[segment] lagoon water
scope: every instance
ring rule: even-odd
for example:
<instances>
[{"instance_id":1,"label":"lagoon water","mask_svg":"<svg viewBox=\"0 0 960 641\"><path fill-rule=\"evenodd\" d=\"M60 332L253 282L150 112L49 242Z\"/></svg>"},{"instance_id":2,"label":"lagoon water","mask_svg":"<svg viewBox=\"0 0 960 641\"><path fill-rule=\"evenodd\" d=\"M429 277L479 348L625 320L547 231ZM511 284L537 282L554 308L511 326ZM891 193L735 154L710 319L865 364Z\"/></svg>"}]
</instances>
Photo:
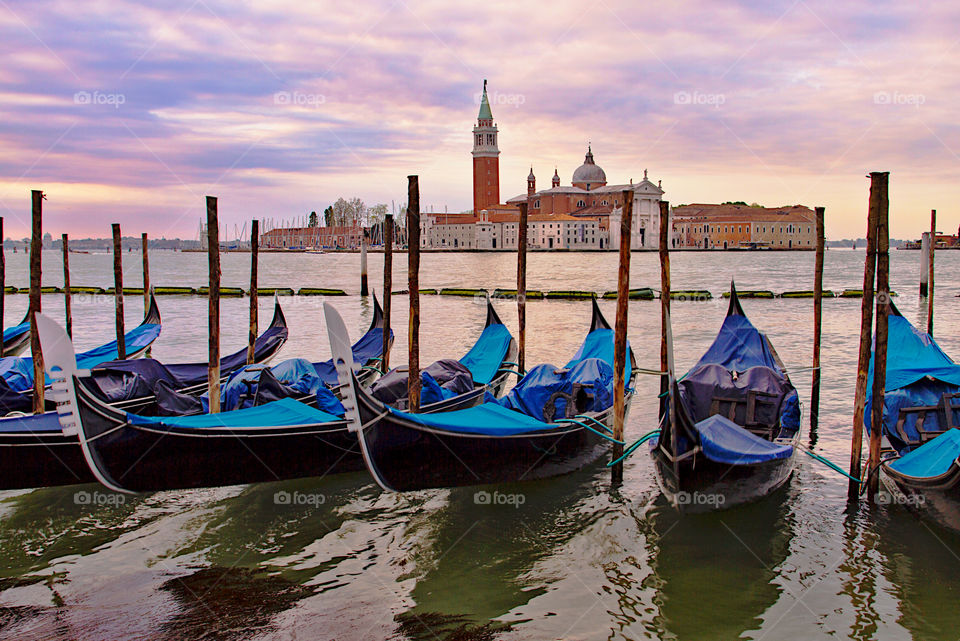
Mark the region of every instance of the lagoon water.
<instances>
[{"instance_id":1,"label":"lagoon water","mask_svg":"<svg viewBox=\"0 0 960 641\"><path fill-rule=\"evenodd\" d=\"M845 479L804 456L787 487L757 504L707 515L678 517L659 495L649 457L641 451L626 461L624 486L612 491L603 461L562 478L503 486L389 494L361 473L256 485L171 492L119 499L94 485L0 493L0 639L771 639L956 639L960 628L960 537L916 518L901 506L847 506ZM820 426L804 438L816 451L845 466L848 460L861 301L829 298L824 301L823 384ZM813 253L714 253L673 254L673 287L724 292L734 276L740 289L812 289ZM262 254L261 286L344 288L351 296L332 299L357 337L370 321L371 303L359 297L359 255ZM484 307L470 298L421 297L421 362L462 355L484 326ZM565 363L579 345L591 316L587 302L529 301L527 363ZM812 352L812 300L743 300L751 321L768 333L789 369L809 366ZM517 266L511 254L433 254L422 255L421 287L513 287ZM534 254L529 256L528 289L615 289L616 254ZM163 332L152 353L165 361L201 360L206 353L206 299L162 296ZM710 344L725 314L725 302L675 302L672 312L678 370L685 371ZM319 298L282 298L291 337L278 358L326 359L329 355ZM936 335L945 352L960 358L960 251L937 254ZM78 296L74 302L74 333L79 348L109 340L113 329L112 297ZM659 302L631 301L628 333L640 367L659 366ZM892 251L891 278L901 312L914 323L926 322L917 292L919 252ZM151 253L153 284L201 286L207 270L204 254ZM826 254L825 287L837 291L862 285L863 252L834 249ZM656 426L658 379L645 375L638 381L626 436L635 437ZM73 285L112 285L110 254L71 255ZM222 300L222 346L228 352L246 341L246 298ZM635 253L630 285L660 287L656 254ZM223 285L246 286L249 257L243 253L223 255ZM394 363L405 361L407 299L394 297ZM7 283L26 287L26 255L7 253ZM61 284L59 253L44 252L44 284ZM19 321L26 307L26 295L6 297L6 326ZM126 285L140 285L139 254L124 255ZM515 302L496 301L501 318L516 332ZM143 310L140 297L127 297L127 323L134 326ZM381 290L381 255L370 255L371 285ZM62 318L62 296L43 296L45 312ZM405 288L405 255L396 255L394 289ZM794 376L802 398L809 398L810 374ZM510 502L477 500L479 490L510 497ZM261 320L268 323L271 301L262 299ZM604 300L601 308L612 322L615 304Z\"/></svg>"}]
</instances>

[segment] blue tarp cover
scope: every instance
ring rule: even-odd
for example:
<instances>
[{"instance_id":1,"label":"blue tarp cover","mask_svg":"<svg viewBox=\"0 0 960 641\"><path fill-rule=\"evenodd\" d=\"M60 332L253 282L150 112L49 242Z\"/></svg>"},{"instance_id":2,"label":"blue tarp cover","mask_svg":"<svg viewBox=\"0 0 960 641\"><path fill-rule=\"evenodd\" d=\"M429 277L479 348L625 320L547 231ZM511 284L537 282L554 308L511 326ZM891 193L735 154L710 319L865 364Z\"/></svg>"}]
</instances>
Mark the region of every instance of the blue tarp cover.
<instances>
[{"instance_id":1,"label":"blue tarp cover","mask_svg":"<svg viewBox=\"0 0 960 641\"><path fill-rule=\"evenodd\" d=\"M727 315L712 345L691 370L692 371L705 364L718 364L729 370L740 372L756 366L769 367L779 374L784 374L770 350L766 338L744 315Z\"/></svg>"},{"instance_id":2,"label":"blue tarp cover","mask_svg":"<svg viewBox=\"0 0 960 641\"><path fill-rule=\"evenodd\" d=\"M899 473L914 477L927 478L939 476L947 472L960 454L960 429L951 429L891 463L890 467Z\"/></svg>"},{"instance_id":3,"label":"blue tarp cover","mask_svg":"<svg viewBox=\"0 0 960 641\"><path fill-rule=\"evenodd\" d=\"M5 433L44 433L59 432L62 430L59 420L59 415L55 412L46 412L42 414L14 417L0 418L0 432Z\"/></svg>"},{"instance_id":4,"label":"blue tarp cover","mask_svg":"<svg viewBox=\"0 0 960 641\"><path fill-rule=\"evenodd\" d=\"M382 328L376 327L367 331L352 347L354 362L353 371L357 371L370 360L382 356L383 332ZM327 361L312 364L316 373L327 386L338 386L338 379L332 359ZM393 337L392 328L389 336Z\"/></svg>"},{"instance_id":5,"label":"blue tarp cover","mask_svg":"<svg viewBox=\"0 0 960 641\"><path fill-rule=\"evenodd\" d=\"M3 330L3 341L5 342L22 335L30 330L30 323L29 321Z\"/></svg>"},{"instance_id":6,"label":"blue tarp cover","mask_svg":"<svg viewBox=\"0 0 960 641\"><path fill-rule=\"evenodd\" d=\"M531 369L508 394L498 401L501 406L518 411L544 422L577 414L583 412L597 412L605 410L613 405L613 367L599 358L588 358L574 364L572 369L558 370L555 366L548 364L539 365ZM583 391L593 397L576 412L567 412L567 405L569 397L558 396L553 401L549 400L555 395L571 395L576 384L584 386ZM545 413L548 407L553 410L553 415L548 417Z\"/></svg>"},{"instance_id":7,"label":"blue tarp cover","mask_svg":"<svg viewBox=\"0 0 960 641\"><path fill-rule=\"evenodd\" d=\"M318 408L329 413L343 415L344 411L342 405L329 389L325 387L315 371L313 364L305 359L289 359L269 368L278 381L295 392L307 395L316 395ZM254 403L254 398L243 398L252 388L255 392L263 367L254 365L244 367L232 374L221 390L221 408L226 411L250 407ZM201 396L205 412L208 407L208 393Z\"/></svg>"},{"instance_id":8,"label":"blue tarp cover","mask_svg":"<svg viewBox=\"0 0 960 641\"><path fill-rule=\"evenodd\" d=\"M33 363L31 357L7 357L0 359L0 376L13 391L23 392L33 389ZM140 351L148 346L159 336L161 329L161 324L142 324L125 334L125 340L126 350L128 354ZM77 367L81 369L90 369L102 363L119 358L115 340L96 348L76 355ZM45 375L45 384L49 385L51 381Z\"/></svg>"},{"instance_id":9,"label":"blue tarp cover","mask_svg":"<svg viewBox=\"0 0 960 641\"><path fill-rule=\"evenodd\" d=\"M497 436L506 436L550 429L551 425L544 423L519 412L507 409L495 403L487 403L471 408L442 413L422 414L412 414L386 406L388 411L420 425L458 433Z\"/></svg>"},{"instance_id":10,"label":"blue tarp cover","mask_svg":"<svg viewBox=\"0 0 960 641\"><path fill-rule=\"evenodd\" d=\"M578 362L588 358L596 358L604 361L613 367L614 361L614 345L615 335L613 329L600 328L589 333L572 359L566 364L565 369L573 368ZM628 340L627 345L627 355L625 369L625 381L629 382L631 365L631 348Z\"/></svg>"},{"instance_id":11,"label":"blue tarp cover","mask_svg":"<svg viewBox=\"0 0 960 641\"><path fill-rule=\"evenodd\" d=\"M719 463L741 465L753 464L788 458L793 454L793 446L773 443L757 436L722 416L715 415L697 423L694 427L698 431L705 456L710 460Z\"/></svg>"},{"instance_id":12,"label":"blue tarp cover","mask_svg":"<svg viewBox=\"0 0 960 641\"><path fill-rule=\"evenodd\" d=\"M493 324L486 327L477 341L467 354L459 361L470 370L475 385L485 385L490 383L496 375L509 348L512 337L507 327L502 324Z\"/></svg>"},{"instance_id":13,"label":"blue tarp cover","mask_svg":"<svg viewBox=\"0 0 960 641\"><path fill-rule=\"evenodd\" d=\"M282 399L251 408L219 413L179 417L148 417L127 413L127 420L132 425L156 426L163 425L174 427L191 428L276 427L320 424L338 421L343 419L291 399Z\"/></svg>"},{"instance_id":14,"label":"blue tarp cover","mask_svg":"<svg viewBox=\"0 0 960 641\"><path fill-rule=\"evenodd\" d=\"M904 317L890 314L888 321L888 354L884 400L884 431L896 447L903 445L896 428L900 408L936 405L940 401L942 394L960 391L960 369L928 334L918 330ZM865 426L870 429L872 406L872 384L874 372L874 360L871 354L864 420ZM930 432L945 428L939 424L940 417L934 413L927 413L923 427ZM917 416L911 415L905 420L904 430L911 440L918 440L919 435L915 427Z\"/></svg>"}]
</instances>

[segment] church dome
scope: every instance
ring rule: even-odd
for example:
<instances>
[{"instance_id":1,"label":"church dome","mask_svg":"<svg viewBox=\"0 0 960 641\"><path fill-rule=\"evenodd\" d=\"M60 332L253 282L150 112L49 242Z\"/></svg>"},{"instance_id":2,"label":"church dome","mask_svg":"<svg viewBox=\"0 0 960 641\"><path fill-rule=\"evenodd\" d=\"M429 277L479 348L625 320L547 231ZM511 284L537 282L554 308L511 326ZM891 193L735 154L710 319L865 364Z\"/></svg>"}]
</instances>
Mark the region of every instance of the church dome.
<instances>
[{"instance_id":1,"label":"church dome","mask_svg":"<svg viewBox=\"0 0 960 641\"><path fill-rule=\"evenodd\" d=\"M595 164L591 148L588 145L588 150L583 164L575 170L573 174L572 183L606 184L606 179L605 172L600 167Z\"/></svg>"}]
</instances>

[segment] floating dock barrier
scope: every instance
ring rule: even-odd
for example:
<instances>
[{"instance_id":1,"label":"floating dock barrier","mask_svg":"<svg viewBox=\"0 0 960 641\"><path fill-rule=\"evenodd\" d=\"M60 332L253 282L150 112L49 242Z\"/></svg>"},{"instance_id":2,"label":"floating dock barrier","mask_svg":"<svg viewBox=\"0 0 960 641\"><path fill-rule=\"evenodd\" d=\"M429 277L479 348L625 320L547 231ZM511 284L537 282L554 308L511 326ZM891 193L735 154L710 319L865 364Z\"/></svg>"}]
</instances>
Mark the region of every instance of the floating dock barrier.
<instances>
[{"instance_id":1,"label":"floating dock barrier","mask_svg":"<svg viewBox=\"0 0 960 641\"><path fill-rule=\"evenodd\" d=\"M484 289L458 288L444 288L440 290L439 294L445 296L454 296L469 297L486 296L488 292ZM420 293L424 293L422 289Z\"/></svg>"},{"instance_id":2,"label":"floating dock barrier","mask_svg":"<svg viewBox=\"0 0 960 641\"><path fill-rule=\"evenodd\" d=\"M124 295L132 295L143 296L143 287L123 287L122 291ZM104 293L113 295L115 291L115 287L111 286L112 287L107 288ZM76 291L71 287L71 294Z\"/></svg>"},{"instance_id":3,"label":"floating dock barrier","mask_svg":"<svg viewBox=\"0 0 960 641\"><path fill-rule=\"evenodd\" d=\"M293 296L295 293L292 288L284 287L257 287L257 294L260 296L271 296L275 295L280 296Z\"/></svg>"},{"instance_id":4,"label":"floating dock barrier","mask_svg":"<svg viewBox=\"0 0 960 641\"><path fill-rule=\"evenodd\" d=\"M814 298L814 292L811 290L799 290L797 291L788 291L778 295L782 298ZM824 298L835 297L835 293L831 290L823 290L822 295Z\"/></svg>"},{"instance_id":5,"label":"floating dock barrier","mask_svg":"<svg viewBox=\"0 0 960 641\"><path fill-rule=\"evenodd\" d=\"M435 289L420 289L419 292L422 295L437 295L438 291ZM410 291L407 289L398 290L392 291L392 295L407 295Z\"/></svg>"},{"instance_id":6,"label":"floating dock barrier","mask_svg":"<svg viewBox=\"0 0 960 641\"><path fill-rule=\"evenodd\" d=\"M197 295L197 290L191 287L155 287L152 292L156 295Z\"/></svg>"},{"instance_id":7,"label":"floating dock barrier","mask_svg":"<svg viewBox=\"0 0 960 641\"><path fill-rule=\"evenodd\" d=\"M863 293L862 289L845 289L838 297L845 298L863 298ZM899 295L894 291L890 291L890 297L895 297Z\"/></svg>"},{"instance_id":8,"label":"floating dock barrier","mask_svg":"<svg viewBox=\"0 0 960 641\"><path fill-rule=\"evenodd\" d=\"M551 300L591 300L596 296L595 292L572 290L567 291L547 291L544 298Z\"/></svg>"},{"instance_id":9,"label":"floating dock barrier","mask_svg":"<svg viewBox=\"0 0 960 641\"><path fill-rule=\"evenodd\" d=\"M493 297L495 298L516 299L517 293L517 289L505 289L497 288L494 292ZM537 300L544 299L544 293L539 290L527 290L526 295L527 300Z\"/></svg>"},{"instance_id":10,"label":"floating dock barrier","mask_svg":"<svg viewBox=\"0 0 960 641\"><path fill-rule=\"evenodd\" d=\"M302 296L347 296L346 292L341 289L315 288L301 288L297 291L297 295Z\"/></svg>"},{"instance_id":11,"label":"floating dock barrier","mask_svg":"<svg viewBox=\"0 0 960 641\"><path fill-rule=\"evenodd\" d=\"M738 289L737 292L738 298L745 299L772 299L777 296L772 291L766 290L742 290ZM730 298L730 292L725 292L721 295L725 298Z\"/></svg>"},{"instance_id":12,"label":"floating dock barrier","mask_svg":"<svg viewBox=\"0 0 960 641\"><path fill-rule=\"evenodd\" d=\"M637 288L629 290L628 300L653 300L657 297L652 288ZM615 300L617 297L617 291L610 291L603 293L602 298L606 300Z\"/></svg>"},{"instance_id":13,"label":"floating dock barrier","mask_svg":"<svg viewBox=\"0 0 960 641\"><path fill-rule=\"evenodd\" d=\"M219 287L219 293L221 297L243 297L246 293L242 288L236 287ZM197 289L197 294L201 296L208 296L209 292L209 286L204 286Z\"/></svg>"}]
</instances>

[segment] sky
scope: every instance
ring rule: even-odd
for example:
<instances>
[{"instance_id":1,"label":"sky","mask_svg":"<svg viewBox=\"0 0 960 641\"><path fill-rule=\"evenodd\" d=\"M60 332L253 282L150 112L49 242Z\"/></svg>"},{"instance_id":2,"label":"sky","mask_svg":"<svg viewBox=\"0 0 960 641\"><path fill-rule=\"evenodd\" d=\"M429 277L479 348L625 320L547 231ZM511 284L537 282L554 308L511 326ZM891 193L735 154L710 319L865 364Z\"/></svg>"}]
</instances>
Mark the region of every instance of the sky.
<instances>
[{"instance_id":1,"label":"sky","mask_svg":"<svg viewBox=\"0 0 960 641\"><path fill-rule=\"evenodd\" d=\"M194 238L205 211L204 195L218 196L220 217L230 234L252 218L290 219L323 209L340 197L398 206L405 201L408 174L419 175L422 209L461 211L472 207L470 149L483 79L488 79L492 110L499 129L501 201L524 192L531 165L541 187L548 186L555 166L566 185L589 144L612 184L641 179L645 168L674 204L740 200L768 205L825 205L828 239L865 236L870 171L890 171L890 227L893 238L917 238L936 207L940 231L955 233L960 222L960 123L955 106L960 78L960 4L874 0L731 2L716 0L647 4L609 0L590 2L346 2L175 0L147 4L122 0L0 0L0 209L7 238L28 235L31 188L44 190L44 231L107 238L112 221L121 223L124 234Z\"/></svg>"}]
</instances>

